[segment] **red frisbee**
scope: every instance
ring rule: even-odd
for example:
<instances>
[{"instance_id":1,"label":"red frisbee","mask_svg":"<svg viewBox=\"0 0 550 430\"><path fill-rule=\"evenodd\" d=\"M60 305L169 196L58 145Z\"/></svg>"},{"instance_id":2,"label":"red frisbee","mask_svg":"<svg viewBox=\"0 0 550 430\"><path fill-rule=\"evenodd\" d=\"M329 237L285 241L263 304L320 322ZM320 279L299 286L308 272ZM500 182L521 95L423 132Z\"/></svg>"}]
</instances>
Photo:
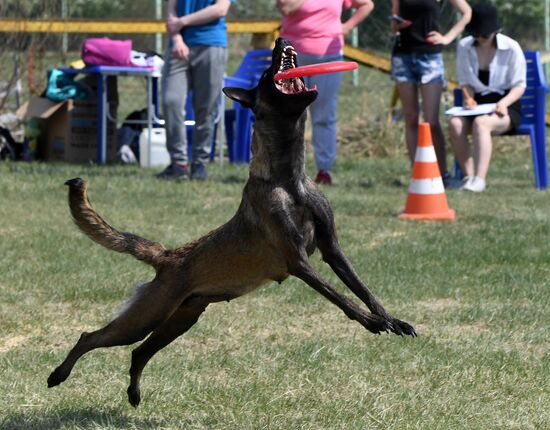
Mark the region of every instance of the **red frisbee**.
<instances>
[{"instance_id":1,"label":"red frisbee","mask_svg":"<svg viewBox=\"0 0 550 430\"><path fill-rule=\"evenodd\" d=\"M298 77L322 74L332 73L353 70L358 68L358 63L351 61L335 61L331 62L321 63L296 67L275 74L275 80L289 79Z\"/></svg>"}]
</instances>

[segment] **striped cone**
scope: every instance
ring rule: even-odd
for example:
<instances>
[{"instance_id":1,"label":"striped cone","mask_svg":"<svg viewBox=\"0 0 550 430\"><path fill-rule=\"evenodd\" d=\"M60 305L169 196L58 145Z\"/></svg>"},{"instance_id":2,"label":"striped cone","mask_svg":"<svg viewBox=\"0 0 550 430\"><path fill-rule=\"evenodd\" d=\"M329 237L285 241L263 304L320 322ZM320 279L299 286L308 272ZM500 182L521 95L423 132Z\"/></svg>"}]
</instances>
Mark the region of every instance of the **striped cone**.
<instances>
[{"instance_id":1,"label":"striped cone","mask_svg":"<svg viewBox=\"0 0 550 430\"><path fill-rule=\"evenodd\" d=\"M451 221L455 219L455 211L448 208L445 191L434 148L432 142L430 126L428 123L419 123L418 141L413 168L411 182L409 186L407 199L405 209L398 217L405 219L436 220L447 220Z\"/></svg>"}]
</instances>

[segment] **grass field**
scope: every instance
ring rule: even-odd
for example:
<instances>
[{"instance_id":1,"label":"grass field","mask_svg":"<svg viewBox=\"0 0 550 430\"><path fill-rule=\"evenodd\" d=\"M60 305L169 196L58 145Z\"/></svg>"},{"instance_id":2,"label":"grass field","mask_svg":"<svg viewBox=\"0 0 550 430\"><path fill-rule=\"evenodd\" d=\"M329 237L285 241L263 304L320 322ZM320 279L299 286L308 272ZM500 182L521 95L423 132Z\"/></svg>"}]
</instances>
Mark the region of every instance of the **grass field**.
<instances>
[{"instance_id":1,"label":"grass field","mask_svg":"<svg viewBox=\"0 0 550 430\"><path fill-rule=\"evenodd\" d=\"M126 402L131 346L93 351L78 362L70 378L58 388L47 389L46 378L82 333L106 324L137 282L150 279L153 270L128 256L109 252L82 235L70 221L63 181L78 175L89 180L91 201L104 217L118 227L174 247L195 238L227 220L236 211L248 166L211 166L209 183L162 184L152 177L152 171L135 167L0 163L0 395L0 429L498 429L545 429L550 422L549 289L550 198L534 189L529 151L497 154L491 168L489 189L481 195L449 190L448 204L458 212L455 223L405 222L396 216L404 206L410 172L404 157L369 159L339 158L335 172L336 186L324 189L335 210L340 242L359 273L391 312L416 326L418 339L372 335L299 280L289 279L280 285L274 283L229 304L212 304L195 327L153 358L143 375L142 404L135 410ZM342 291L346 289L315 253L311 259L322 275Z\"/></svg>"}]
</instances>

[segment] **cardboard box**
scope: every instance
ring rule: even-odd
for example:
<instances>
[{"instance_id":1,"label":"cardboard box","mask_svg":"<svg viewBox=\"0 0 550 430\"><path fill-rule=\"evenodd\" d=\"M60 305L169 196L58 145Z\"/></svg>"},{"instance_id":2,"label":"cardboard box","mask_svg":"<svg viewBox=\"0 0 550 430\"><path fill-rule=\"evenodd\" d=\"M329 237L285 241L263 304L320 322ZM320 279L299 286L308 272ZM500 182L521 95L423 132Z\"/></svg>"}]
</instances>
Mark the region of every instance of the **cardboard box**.
<instances>
[{"instance_id":1,"label":"cardboard box","mask_svg":"<svg viewBox=\"0 0 550 430\"><path fill-rule=\"evenodd\" d=\"M97 158L96 146L97 132L97 108L95 100L95 77L91 80L89 75L84 81L89 84L92 91L91 97L85 100L69 100L57 103L41 97L34 96L17 111L19 115L26 118L36 117L41 120L41 133L37 157L47 161L62 161L78 163L85 162L95 162ZM116 123L107 120L107 150L106 159L108 163L116 160ZM118 100L115 81L113 86L110 81L108 99L111 115L115 118L118 105Z\"/></svg>"}]
</instances>

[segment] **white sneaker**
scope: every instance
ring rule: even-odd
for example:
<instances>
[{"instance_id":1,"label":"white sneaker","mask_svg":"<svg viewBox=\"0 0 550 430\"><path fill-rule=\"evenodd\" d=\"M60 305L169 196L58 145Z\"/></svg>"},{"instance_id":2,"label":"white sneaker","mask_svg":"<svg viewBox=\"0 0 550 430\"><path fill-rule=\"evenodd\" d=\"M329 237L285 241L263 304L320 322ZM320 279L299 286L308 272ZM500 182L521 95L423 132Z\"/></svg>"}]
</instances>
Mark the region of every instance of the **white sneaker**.
<instances>
[{"instance_id":1,"label":"white sneaker","mask_svg":"<svg viewBox=\"0 0 550 430\"><path fill-rule=\"evenodd\" d=\"M482 192L484 191L486 187L486 180L480 177L475 176L470 178L469 178L467 182L463 185L463 189L466 190L474 192Z\"/></svg>"},{"instance_id":2,"label":"white sneaker","mask_svg":"<svg viewBox=\"0 0 550 430\"><path fill-rule=\"evenodd\" d=\"M473 177L469 176L464 176L462 180L460 185L459 188L461 190L465 189L466 185L467 185L472 181Z\"/></svg>"}]
</instances>

